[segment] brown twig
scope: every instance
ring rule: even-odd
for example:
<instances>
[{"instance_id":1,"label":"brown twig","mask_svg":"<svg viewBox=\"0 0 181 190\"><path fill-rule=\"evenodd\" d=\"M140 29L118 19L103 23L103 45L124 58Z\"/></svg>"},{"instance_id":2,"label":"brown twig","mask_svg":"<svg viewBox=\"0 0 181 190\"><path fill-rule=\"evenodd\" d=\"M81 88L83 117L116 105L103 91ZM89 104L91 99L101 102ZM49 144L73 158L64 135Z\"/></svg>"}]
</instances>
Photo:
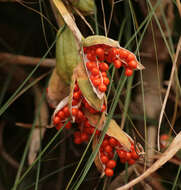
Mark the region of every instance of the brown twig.
<instances>
[{"instance_id":1,"label":"brown twig","mask_svg":"<svg viewBox=\"0 0 181 190\"><path fill-rule=\"evenodd\" d=\"M30 56L17 55L9 53L2 53L1 51L0 56L0 62L3 63L13 64L24 65L37 65L41 60L41 58L30 57ZM45 67L54 67L55 65L55 59L48 58L44 60L40 65L40 66Z\"/></svg>"}]
</instances>

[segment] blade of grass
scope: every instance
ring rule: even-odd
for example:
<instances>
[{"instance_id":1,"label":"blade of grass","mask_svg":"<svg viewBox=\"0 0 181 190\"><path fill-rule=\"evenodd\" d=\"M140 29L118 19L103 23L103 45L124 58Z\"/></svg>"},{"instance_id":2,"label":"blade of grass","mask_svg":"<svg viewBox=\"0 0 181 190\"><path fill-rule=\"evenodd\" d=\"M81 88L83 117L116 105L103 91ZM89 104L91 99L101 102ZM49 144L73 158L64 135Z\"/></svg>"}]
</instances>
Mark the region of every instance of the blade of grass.
<instances>
[{"instance_id":1,"label":"blade of grass","mask_svg":"<svg viewBox=\"0 0 181 190\"><path fill-rule=\"evenodd\" d=\"M177 181L178 181L181 169L181 164L178 169L178 171L174 181L174 183L171 190L175 190L175 189L177 185Z\"/></svg>"}]
</instances>

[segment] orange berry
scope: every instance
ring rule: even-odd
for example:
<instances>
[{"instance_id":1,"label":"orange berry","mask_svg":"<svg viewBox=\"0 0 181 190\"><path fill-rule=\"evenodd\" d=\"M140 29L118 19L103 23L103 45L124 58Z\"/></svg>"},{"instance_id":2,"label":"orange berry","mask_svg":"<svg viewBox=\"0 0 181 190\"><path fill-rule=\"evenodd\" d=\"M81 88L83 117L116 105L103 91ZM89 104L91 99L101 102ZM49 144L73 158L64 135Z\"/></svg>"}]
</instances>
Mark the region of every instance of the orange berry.
<instances>
[{"instance_id":1,"label":"orange berry","mask_svg":"<svg viewBox=\"0 0 181 190\"><path fill-rule=\"evenodd\" d=\"M128 51L124 49L120 49L119 51L119 55L122 60L122 58L126 59L128 57L129 53Z\"/></svg>"},{"instance_id":2,"label":"orange berry","mask_svg":"<svg viewBox=\"0 0 181 190\"><path fill-rule=\"evenodd\" d=\"M103 83L107 86L109 83L110 82L108 77L103 77Z\"/></svg>"},{"instance_id":3,"label":"orange berry","mask_svg":"<svg viewBox=\"0 0 181 190\"><path fill-rule=\"evenodd\" d=\"M133 74L133 70L129 68L126 68L125 73L126 76L131 76Z\"/></svg>"},{"instance_id":4,"label":"orange berry","mask_svg":"<svg viewBox=\"0 0 181 190\"><path fill-rule=\"evenodd\" d=\"M103 61L104 59L104 49L102 48L97 48L95 52L96 54L96 55L100 61Z\"/></svg>"},{"instance_id":5,"label":"orange berry","mask_svg":"<svg viewBox=\"0 0 181 190\"><path fill-rule=\"evenodd\" d=\"M119 69L122 65L122 62L118 59L114 60L114 63L113 63L115 67L115 68Z\"/></svg>"},{"instance_id":6,"label":"orange berry","mask_svg":"<svg viewBox=\"0 0 181 190\"><path fill-rule=\"evenodd\" d=\"M78 111L78 109L76 108L72 108L72 116L75 116L76 118Z\"/></svg>"},{"instance_id":7,"label":"orange berry","mask_svg":"<svg viewBox=\"0 0 181 190\"><path fill-rule=\"evenodd\" d=\"M138 64L135 60L132 60L128 62L128 66L132 69L136 69Z\"/></svg>"},{"instance_id":8,"label":"orange berry","mask_svg":"<svg viewBox=\"0 0 181 190\"><path fill-rule=\"evenodd\" d=\"M70 129L72 127L72 123L69 121L65 126L66 129Z\"/></svg>"},{"instance_id":9,"label":"orange berry","mask_svg":"<svg viewBox=\"0 0 181 190\"><path fill-rule=\"evenodd\" d=\"M65 117L65 113L64 112L60 110L57 114L57 116L61 119L59 120L63 120Z\"/></svg>"},{"instance_id":10,"label":"orange berry","mask_svg":"<svg viewBox=\"0 0 181 190\"><path fill-rule=\"evenodd\" d=\"M100 92L105 92L107 89L106 85L104 84L100 84L98 87Z\"/></svg>"},{"instance_id":11,"label":"orange berry","mask_svg":"<svg viewBox=\"0 0 181 190\"><path fill-rule=\"evenodd\" d=\"M104 164L108 162L109 160L109 158L105 155L101 155L100 158L101 162Z\"/></svg>"},{"instance_id":12,"label":"orange berry","mask_svg":"<svg viewBox=\"0 0 181 190\"><path fill-rule=\"evenodd\" d=\"M114 160L109 160L106 165L107 168L111 168L111 169L116 167L116 161Z\"/></svg>"},{"instance_id":13,"label":"orange berry","mask_svg":"<svg viewBox=\"0 0 181 190\"><path fill-rule=\"evenodd\" d=\"M116 139L112 137L109 139L109 144L113 147L117 146L118 143Z\"/></svg>"},{"instance_id":14,"label":"orange berry","mask_svg":"<svg viewBox=\"0 0 181 190\"><path fill-rule=\"evenodd\" d=\"M103 72L108 71L109 67L108 64L107 64L103 62L101 63L100 63L99 67L101 71L105 71Z\"/></svg>"},{"instance_id":15,"label":"orange berry","mask_svg":"<svg viewBox=\"0 0 181 190\"><path fill-rule=\"evenodd\" d=\"M93 67L91 71L92 75L97 76L95 75L99 75L99 69L96 67L94 67L94 69Z\"/></svg>"},{"instance_id":16,"label":"orange berry","mask_svg":"<svg viewBox=\"0 0 181 190\"><path fill-rule=\"evenodd\" d=\"M126 59L127 59L128 62L136 59L135 58L135 57L133 53L129 53L129 54Z\"/></svg>"},{"instance_id":17,"label":"orange berry","mask_svg":"<svg viewBox=\"0 0 181 190\"><path fill-rule=\"evenodd\" d=\"M104 172L105 172L105 175L110 177L113 176L114 172L112 169L108 168L106 168Z\"/></svg>"},{"instance_id":18,"label":"orange berry","mask_svg":"<svg viewBox=\"0 0 181 190\"><path fill-rule=\"evenodd\" d=\"M55 116L53 120L53 124L55 125L59 124L61 120L60 117L56 116Z\"/></svg>"},{"instance_id":19,"label":"orange berry","mask_svg":"<svg viewBox=\"0 0 181 190\"><path fill-rule=\"evenodd\" d=\"M69 117L70 115L69 109L68 106L65 106L62 111L63 111L66 117Z\"/></svg>"}]
</instances>

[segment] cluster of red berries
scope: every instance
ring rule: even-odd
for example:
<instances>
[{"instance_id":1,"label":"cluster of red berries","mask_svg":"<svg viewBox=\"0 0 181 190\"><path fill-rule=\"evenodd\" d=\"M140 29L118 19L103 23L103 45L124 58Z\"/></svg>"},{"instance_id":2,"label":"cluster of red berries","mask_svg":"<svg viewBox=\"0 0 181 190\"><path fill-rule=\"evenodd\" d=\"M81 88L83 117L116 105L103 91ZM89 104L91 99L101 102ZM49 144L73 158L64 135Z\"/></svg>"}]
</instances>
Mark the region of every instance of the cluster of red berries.
<instances>
[{"instance_id":1,"label":"cluster of red berries","mask_svg":"<svg viewBox=\"0 0 181 190\"><path fill-rule=\"evenodd\" d=\"M89 140L90 136L94 133L95 127L90 124L83 111L85 109L92 114L94 114L100 112L91 107L85 98L83 98L82 93L77 83L75 83L74 90L73 89L72 105L71 109L66 105L58 111L55 115L53 119L53 123L56 127L57 131L58 130L63 127L69 117L72 116L73 119L74 117L74 120L68 121L68 122L65 126L65 128L70 129L72 126L72 122L74 122L78 124L78 130L74 132L74 141L76 144L80 144L84 142ZM101 110L101 112L104 112L106 109L106 107L104 103ZM100 132L101 131L97 130L95 132L96 135L100 134Z\"/></svg>"},{"instance_id":2,"label":"cluster of red berries","mask_svg":"<svg viewBox=\"0 0 181 190\"><path fill-rule=\"evenodd\" d=\"M113 176L114 172L113 170L116 166L116 162L117 161L113 160L114 153L117 153L120 159L121 163L125 163L127 162L131 165L135 163L135 162L139 157L138 153L136 151L138 151L138 149L135 151L135 147L132 142L130 151L128 151L124 150L122 146L114 137L109 137L111 136L106 135L104 139L100 148L99 155L100 155L100 159L102 163L105 167L105 168L104 172L106 176Z\"/></svg>"},{"instance_id":3,"label":"cluster of red berries","mask_svg":"<svg viewBox=\"0 0 181 190\"><path fill-rule=\"evenodd\" d=\"M95 88L99 90L100 92L104 92L107 90L107 86L109 83L109 79L106 72L109 68L109 63L113 63L115 67L115 68L119 69L121 66L125 67L125 74L126 76L130 76L133 74L133 70L137 68L138 63L136 58L134 54L127 50L123 48L113 48L107 45L93 45L95 46L86 47L85 46L84 51L86 58L86 66L88 73L90 79Z\"/></svg>"},{"instance_id":4,"label":"cluster of red berries","mask_svg":"<svg viewBox=\"0 0 181 190\"><path fill-rule=\"evenodd\" d=\"M95 132L95 135L99 137L100 135L100 131L95 129L96 128L92 125L91 125L88 119L84 113L84 110L86 110L92 114L95 114L100 111L98 111L91 107L87 100L83 97L82 93L77 83L77 81L74 86L74 88L72 98L72 104L71 106L65 105L54 115L53 120L53 124L55 125L57 130L61 129L64 125L64 123L66 123L65 127L66 129L70 129L72 126L73 122L77 123L78 128L77 126L75 129L74 136L74 143L76 144L80 144L88 141L93 133ZM128 162L128 164L134 164L135 162L139 157L139 156L135 150L135 148L133 144L131 145L131 149L128 153L127 151L123 149L122 145L113 137L106 135L103 141L99 151L100 160L105 167L105 171L104 171L106 176L112 176L114 172L113 169L116 165L116 161L113 160L114 154L115 153L117 153L122 163ZM104 103L101 110L102 113L106 110L106 106ZM72 120L68 121L67 124L66 121L72 116Z\"/></svg>"}]
</instances>

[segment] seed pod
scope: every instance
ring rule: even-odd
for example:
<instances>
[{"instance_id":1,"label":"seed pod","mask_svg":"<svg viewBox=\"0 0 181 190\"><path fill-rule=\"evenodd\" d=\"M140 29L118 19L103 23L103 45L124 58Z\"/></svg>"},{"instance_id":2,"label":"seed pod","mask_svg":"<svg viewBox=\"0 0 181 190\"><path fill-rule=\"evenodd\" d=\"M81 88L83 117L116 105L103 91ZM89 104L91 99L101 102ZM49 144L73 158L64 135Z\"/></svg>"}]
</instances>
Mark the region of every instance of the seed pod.
<instances>
[{"instance_id":1,"label":"seed pod","mask_svg":"<svg viewBox=\"0 0 181 190\"><path fill-rule=\"evenodd\" d=\"M65 83L57 73L56 69L54 69L51 75L48 86L47 91L47 98L48 102L51 107L55 108L60 101L67 96L68 96L70 89L69 91L69 86Z\"/></svg>"},{"instance_id":2,"label":"seed pod","mask_svg":"<svg viewBox=\"0 0 181 190\"><path fill-rule=\"evenodd\" d=\"M56 66L57 72L62 79L68 84L70 84L74 68L75 68L78 63L80 63L80 56L77 44L74 36L71 31L68 27L64 27L66 28L62 30L59 30L57 34L56 51Z\"/></svg>"},{"instance_id":3,"label":"seed pod","mask_svg":"<svg viewBox=\"0 0 181 190\"><path fill-rule=\"evenodd\" d=\"M92 14L94 13L94 9L95 5L94 0L72 0L72 4L78 9L82 12L86 14Z\"/></svg>"},{"instance_id":4,"label":"seed pod","mask_svg":"<svg viewBox=\"0 0 181 190\"><path fill-rule=\"evenodd\" d=\"M144 68L138 61L135 55L131 52L121 47L117 41L110 39L104 36L94 35L96 36L90 36L84 39L83 40L83 45L84 49L83 56L83 60L88 77L93 89L95 93L99 99L102 99L109 83L109 79L107 76L106 72L107 72L109 68L109 64L113 63L114 65L117 69L121 67L121 66L125 67L125 75L127 76L131 76L133 72L134 69L142 69Z\"/></svg>"},{"instance_id":5,"label":"seed pod","mask_svg":"<svg viewBox=\"0 0 181 190\"><path fill-rule=\"evenodd\" d=\"M100 149L97 155L96 156L95 161L94 161L97 168L102 174L103 177L105 174L104 172L106 168L107 167L111 169L115 167L116 164L114 160L112 160L114 153L115 150L119 152L121 150L125 152L127 154L124 154L130 157L129 160L124 160L127 161L128 161L129 164L133 164L139 157L139 155L143 154L143 150L141 146L142 145L138 145L141 147L135 146L137 145L133 146L134 142L132 138L121 129L114 120L111 120L109 124L108 129L107 131ZM92 147L94 152L97 143L98 145L98 139L96 135L94 138ZM112 153L111 159L110 156L109 148ZM104 142L106 138L107 140L108 138L107 142ZM105 143L110 143L106 145ZM109 138L110 140L111 138L111 143L110 142ZM128 158L129 157L125 158L128 159ZM107 161L106 159L107 156Z\"/></svg>"}]
</instances>

